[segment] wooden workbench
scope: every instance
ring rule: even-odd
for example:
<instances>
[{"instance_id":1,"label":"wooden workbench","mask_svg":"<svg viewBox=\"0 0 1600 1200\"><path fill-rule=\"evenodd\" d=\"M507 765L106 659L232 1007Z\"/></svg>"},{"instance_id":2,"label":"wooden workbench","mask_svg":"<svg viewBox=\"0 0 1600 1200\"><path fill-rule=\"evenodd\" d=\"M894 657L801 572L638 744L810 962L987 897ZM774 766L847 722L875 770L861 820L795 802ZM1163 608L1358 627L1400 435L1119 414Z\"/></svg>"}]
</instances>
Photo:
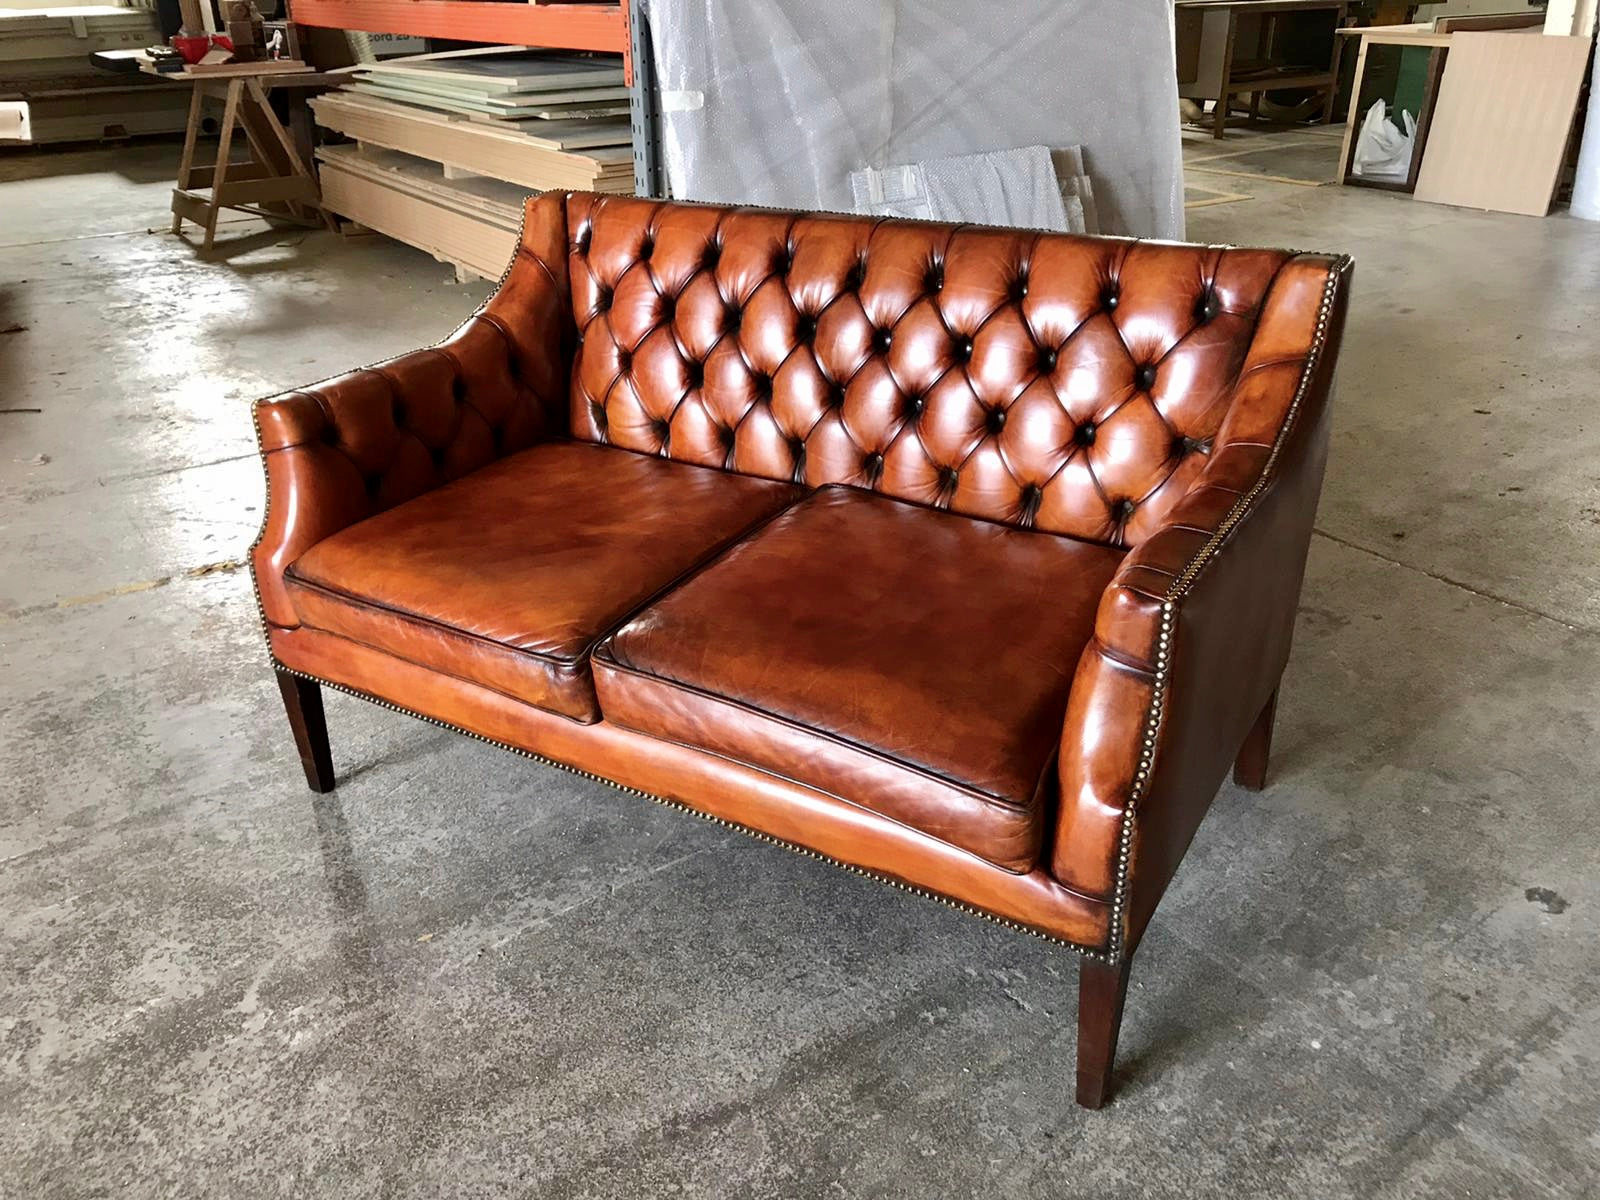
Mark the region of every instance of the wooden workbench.
<instances>
[{"instance_id":1,"label":"wooden workbench","mask_svg":"<svg viewBox=\"0 0 1600 1200\"><path fill-rule=\"evenodd\" d=\"M1331 38L1328 66L1322 68L1262 70L1259 63L1271 60L1280 36L1280 20L1312 13L1329 13L1333 29L1341 23L1348 6L1346 0L1176 0L1175 8L1178 30L1180 96L1197 101L1214 100L1213 136L1224 138L1233 96L1251 95L1251 120L1259 119L1262 94L1294 88L1325 91L1321 116L1323 124L1331 121L1338 85L1337 58L1339 39ZM1254 29L1254 57L1246 60L1238 54L1242 24L1248 24Z\"/></svg>"},{"instance_id":2,"label":"wooden workbench","mask_svg":"<svg viewBox=\"0 0 1600 1200\"><path fill-rule=\"evenodd\" d=\"M203 228L203 249L213 247L218 212L226 207L265 217L336 228L333 216L324 209L309 160L273 110L268 96L273 90L290 89L301 103L306 91L336 85L342 77L306 70L286 72L271 63L244 63L212 68L203 73L159 73L147 64L140 69L173 81L190 83L193 88L178 176L172 195L172 233L179 233L185 219ZM215 160L202 165L194 162L197 143L204 121L204 101L211 97L224 105ZM242 130L249 146L250 159L232 162L231 153L235 130Z\"/></svg>"}]
</instances>

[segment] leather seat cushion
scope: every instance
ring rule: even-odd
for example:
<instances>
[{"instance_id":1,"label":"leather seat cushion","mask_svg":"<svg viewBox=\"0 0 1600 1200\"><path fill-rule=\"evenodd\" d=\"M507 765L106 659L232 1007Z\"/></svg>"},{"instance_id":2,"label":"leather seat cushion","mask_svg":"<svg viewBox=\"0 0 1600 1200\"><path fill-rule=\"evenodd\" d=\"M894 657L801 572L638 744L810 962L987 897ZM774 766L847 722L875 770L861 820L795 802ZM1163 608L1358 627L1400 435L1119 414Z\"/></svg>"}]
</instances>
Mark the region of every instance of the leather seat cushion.
<instances>
[{"instance_id":1,"label":"leather seat cushion","mask_svg":"<svg viewBox=\"0 0 1600 1200\"><path fill-rule=\"evenodd\" d=\"M594 664L597 691L607 722L721 755L818 789L953 844L1007 870L1024 871L1036 864L1056 790L1054 765L1074 669L1091 632L1101 595L1123 554L1114 548L967 518L844 487L819 490L734 546L621 627L597 649Z\"/></svg>"},{"instance_id":2,"label":"leather seat cushion","mask_svg":"<svg viewBox=\"0 0 1600 1200\"><path fill-rule=\"evenodd\" d=\"M539 444L339 532L309 550L285 572L286 586L300 621L580 721L599 719L588 659L594 643L677 579L800 495L796 487L578 442Z\"/></svg>"}]
</instances>

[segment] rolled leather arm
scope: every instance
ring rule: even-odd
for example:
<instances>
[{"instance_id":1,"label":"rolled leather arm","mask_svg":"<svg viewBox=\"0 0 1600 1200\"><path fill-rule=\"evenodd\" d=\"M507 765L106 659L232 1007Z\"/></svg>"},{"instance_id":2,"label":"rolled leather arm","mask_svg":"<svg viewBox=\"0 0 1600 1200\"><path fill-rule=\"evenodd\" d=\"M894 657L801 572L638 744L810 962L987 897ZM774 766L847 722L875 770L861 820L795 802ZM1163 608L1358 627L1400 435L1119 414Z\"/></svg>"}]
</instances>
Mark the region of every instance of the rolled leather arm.
<instances>
[{"instance_id":1,"label":"rolled leather arm","mask_svg":"<svg viewBox=\"0 0 1600 1200\"><path fill-rule=\"evenodd\" d=\"M497 292L444 342L256 403L253 415L267 479L267 501L262 530L252 549L251 561L263 615L269 624L289 628L299 623L282 583L283 571L315 544L342 529L565 429L567 384L574 330L567 279L563 196L549 192L530 202L516 255Z\"/></svg>"},{"instance_id":2,"label":"rolled leather arm","mask_svg":"<svg viewBox=\"0 0 1600 1200\"><path fill-rule=\"evenodd\" d=\"M1063 885L1113 902L1113 945L1132 948L1257 716L1271 696L1286 662L1326 455L1328 431L1327 397L1344 315L1349 260L1305 255L1286 264L1272 287L1207 466L1161 526L1127 555L1101 599L1094 636L1080 659L1064 724L1060 771L1061 803L1051 870Z\"/></svg>"}]
</instances>

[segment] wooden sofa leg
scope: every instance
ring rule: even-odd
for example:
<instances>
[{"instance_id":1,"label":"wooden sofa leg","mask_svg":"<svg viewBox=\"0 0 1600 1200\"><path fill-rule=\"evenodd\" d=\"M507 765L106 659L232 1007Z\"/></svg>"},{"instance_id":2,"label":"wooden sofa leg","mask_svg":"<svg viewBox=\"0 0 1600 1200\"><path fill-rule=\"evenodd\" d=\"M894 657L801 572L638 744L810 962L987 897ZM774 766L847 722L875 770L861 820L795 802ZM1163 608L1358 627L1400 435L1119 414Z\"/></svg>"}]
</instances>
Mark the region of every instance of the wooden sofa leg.
<instances>
[{"instance_id":1,"label":"wooden sofa leg","mask_svg":"<svg viewBox=\"0 0 1600 1200\"><path fill-rule=\"evenodd\" d=\"M278 682L296 746L300 756L308 785L313 792L326 793L335 789L335 779L326 725L320 685L280 668L276 668Z\"/></svg>"},{"instance_id":2,"label":"wooden sofa leg","mask_svg":"<svg viewBox=\"0 0 1600 1200\"><path fill-rule=\"evenodd\" d=\"M1275 688L1246 736L1235 762L1233 776L1236 784L1249 790L1260 791L1265 787L1278 692Z\"/></svg>"},{"instance_id":3,"label":"wooden sofa leg","mask_svg":"<svg viewBox=\"0 0 1600 1200\"><path fill-rule=\"evenodd\" d=\"M1100 1109L1109 1097L1110 1085L1128 980L1130 960L1125 957L1113 964L1084 959L1079 968L1079 1000L1076 1102L1089 1109Z\"/></svg>"}]
</instances>

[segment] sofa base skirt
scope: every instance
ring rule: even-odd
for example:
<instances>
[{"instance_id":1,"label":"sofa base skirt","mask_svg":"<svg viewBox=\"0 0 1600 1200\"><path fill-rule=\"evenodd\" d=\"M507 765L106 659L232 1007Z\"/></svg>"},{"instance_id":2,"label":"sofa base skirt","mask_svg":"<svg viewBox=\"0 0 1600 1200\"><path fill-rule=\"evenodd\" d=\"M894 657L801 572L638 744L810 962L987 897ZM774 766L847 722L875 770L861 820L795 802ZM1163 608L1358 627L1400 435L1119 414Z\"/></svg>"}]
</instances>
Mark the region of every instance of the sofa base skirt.
<instances>
[{"instance_id":1,"label":"sofa base skirt","mask_svg":"<svg viewBox=\"0 0 1600 1200\"><path fill-rule=\"evenodd\" d=\"M1063 887L1040 868L1020 875L997 868L969 853L829 795L706 752L660 740L604 722L583 726L471 683L410 663L351 640L309 628L269 628L273 659L285 669L390 707L730 826L1068 946L1087 956L1105 958L1111 926L1111 906Z\"/></svg>"}]
</instances>

